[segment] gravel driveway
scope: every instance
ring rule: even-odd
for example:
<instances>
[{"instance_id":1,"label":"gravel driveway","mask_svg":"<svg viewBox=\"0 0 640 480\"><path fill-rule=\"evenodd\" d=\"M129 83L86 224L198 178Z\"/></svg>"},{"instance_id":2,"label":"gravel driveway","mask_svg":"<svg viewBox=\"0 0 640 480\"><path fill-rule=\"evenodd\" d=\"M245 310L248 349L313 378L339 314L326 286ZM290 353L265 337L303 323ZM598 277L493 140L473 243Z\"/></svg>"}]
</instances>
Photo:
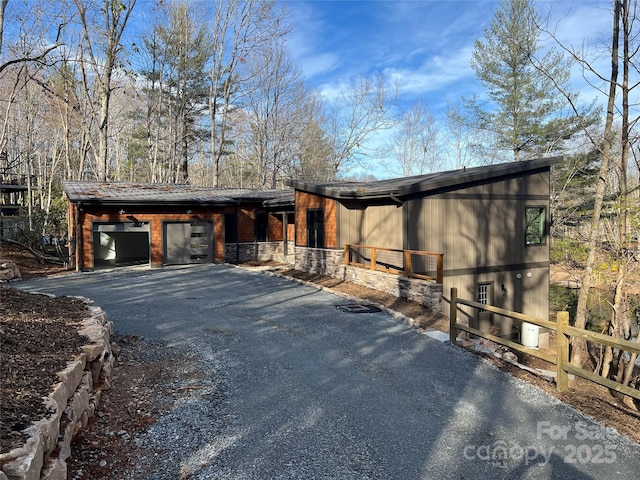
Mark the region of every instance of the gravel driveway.
<instances>
[{"instance_id":1,"label":"gravel driveway","mask_svg":"<svg viewBox=\"0 0 640 480\"><path fill-rule=\"evenodd\" d=\"M498 370L469 353L420 334L383 313L345 313L335 308L346 299L287 280L220 264L147 270L130 269L24 281L16 286L33 291L89 297L105 310L118 332L160 341L189 353L205 374L201 387L134 440L150 449L169 446L170 454L145 460L156 467L149 479L366 479L517 479L632 479L640 472L640 446L604 426L599 425L541 391Z\"/></svg>"}]
</instances>

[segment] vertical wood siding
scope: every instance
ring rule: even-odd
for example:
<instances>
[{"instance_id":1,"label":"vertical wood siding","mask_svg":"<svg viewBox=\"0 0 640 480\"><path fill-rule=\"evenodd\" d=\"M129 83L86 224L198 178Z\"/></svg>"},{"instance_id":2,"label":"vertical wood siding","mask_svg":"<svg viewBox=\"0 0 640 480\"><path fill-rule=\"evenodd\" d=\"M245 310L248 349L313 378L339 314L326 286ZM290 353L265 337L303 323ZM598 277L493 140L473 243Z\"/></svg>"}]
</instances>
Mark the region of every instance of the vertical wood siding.
<instances>
[{"instance_id":1,"label":"vertical wood siding","mask_svg":"<svg viewBox=\"0 0 640 480\"><path fill-rule=\"evenodd\" d=\"M296 191L295 196L295 244L299 246L307 246L307 210L312 209L323 209L324 213L324 244L325 248L341 248L343 245L338 244L337 212L336 201L326 197L300 191Z\"/></svg>"},{"instance_id":2,"label":"vertical wood siding","mask_svg":"<svg viewBox=\"0 0 640 480\"><path fill-rule=\"evenodd\" d=\"M355 209L349 209L340 203L339 208L339 245L351 244L399 249L403 249L403 234L402 209L394 205L369 207L363 210Z\"/></svg>"}]
</instances>

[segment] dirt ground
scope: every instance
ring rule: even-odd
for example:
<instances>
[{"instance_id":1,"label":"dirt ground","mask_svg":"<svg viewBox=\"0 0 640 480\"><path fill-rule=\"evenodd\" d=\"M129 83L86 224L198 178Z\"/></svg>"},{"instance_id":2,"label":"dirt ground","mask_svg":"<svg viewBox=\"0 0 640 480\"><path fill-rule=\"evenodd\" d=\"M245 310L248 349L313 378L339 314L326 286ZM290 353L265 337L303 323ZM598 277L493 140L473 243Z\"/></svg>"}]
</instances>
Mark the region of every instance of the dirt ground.
<instances>
[{"instance_id":1,"label":"dirt ground","mask_svg":"<svg viewBox=\"0 0 640 480\"><path fill-rule=\"evenodd\" d=\"M78 319L83 318L84 306L80 301L64 297L55 299L40 295L27 294L5 285L2 289L0 343L2 389L0 393L1 451L6 451L22 440L20 430L46 412L37 399L49 392L56 379L55 375L78 351L83 339L69 335L52 335L50 328L57 332L61 329L73 328ZM120 352L112 374L111 389L103 394L101 403L90 423L74 440L72 457L67 462L70 479L89 479L124 478L124 474L142 453L130 440L134 432L144 429L163 413L169 411L174 396L180 393L168 391L163 387L174 380L177 363L188 360L173 356L149 356L148 351L163 348L136 337L115 336ZM558 394L553 383L498 358L486 356L487 360L511 374L535 385L601 422L640 443L640 414L604 388L580 379L572 382L570 392ZM270 267L282 275L313 283L336 291L383 305L419 322L421 328L448 331L448 320L444 316L434 314L422 306L381 292L324 276L305 273L274 264L249 265L245 268L261 268ZM24 278L66 273L61 267L42 264L12 245L1 244L0 258L17 263ZM553 370L552 365L540 365L538 360L524 358L518 353L521 362ZM15 357L25 357L27 366L19 364ZM34 368L36 356L46 362ZM69 340L61 345L55 340L62 337Z\"/></svg>"}]
</instances>

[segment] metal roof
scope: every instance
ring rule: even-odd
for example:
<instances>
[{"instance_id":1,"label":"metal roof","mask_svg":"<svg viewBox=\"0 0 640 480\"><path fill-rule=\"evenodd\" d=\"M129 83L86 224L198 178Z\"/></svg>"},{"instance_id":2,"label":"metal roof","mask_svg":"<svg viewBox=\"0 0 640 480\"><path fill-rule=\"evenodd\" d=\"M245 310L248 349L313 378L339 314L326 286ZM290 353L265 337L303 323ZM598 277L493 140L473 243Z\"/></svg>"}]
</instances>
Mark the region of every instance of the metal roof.
<instances>
[{"instance_id":1,"label":"metal roof","mask_svg":"<svg viewBox=\"0 0 640 480\"><path fill-rule=\"evenodd\" d=\"M113 204L194 204L224 205L246 202L256 203L275 202L280 205L294 204L293 190L230 189L209 187L201 187L184 184L119 183L113 182L63 181L62 186L70 201L74 203Z\"/></svg>"},{"instance_id":2,"label":"metal roof","mask_svg":"<svg viewBox=\"0 0 640 480\"><path fill-rule=\"evenodd\" d=\"M295 189L338 199L364 199L387 198L391 196L399 197L419 193L426 193L438 191L445 189L459 189L474 183L490 181L497 181L502 178L532 173L549 168L551 164L559 162L562 157L551 157L532 160L507 163L439 172L423 175L368 182L309 182L294 180L289 180L288 185Z\"/></svg>"}]
</instances>

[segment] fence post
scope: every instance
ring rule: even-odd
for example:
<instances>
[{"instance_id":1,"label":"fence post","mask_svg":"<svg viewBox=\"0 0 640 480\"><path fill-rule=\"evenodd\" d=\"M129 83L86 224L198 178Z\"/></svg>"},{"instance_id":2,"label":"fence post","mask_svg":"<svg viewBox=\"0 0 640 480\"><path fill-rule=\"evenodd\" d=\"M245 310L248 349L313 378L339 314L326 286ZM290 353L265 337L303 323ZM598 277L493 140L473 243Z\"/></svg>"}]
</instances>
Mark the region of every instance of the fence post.
<instances>
[{"instance_id":1,"label":"fence post","mask_svg":"<svg viewBox=\"0 0 640 480\"><path fill-rule=\"evenodd\" d=\"M437 270L436 279L437 283L442 284L443 284L443 255L441 254L437 256Z\"/></svg>"},{"instance_id":2,"label":"fence post","mask_svg":"<svg viewBox=\"0 0 640 480\"><path fill-rule=\"evenodd\" d=\"M565 332L565 328L569 323L569 313L565 311L557 312L557 332L556 336L557 344L557 361L556 384L558 393L567 391L569 387L568 382L568 374L563 367L569 360L569 340Z\"/></svg>"},{"instance_id":3,"label":"fence post","mask_svg":"<svg viewBox=\"0 0 640 480\"><path fill-rule=\"evenodd\" d=\"M375 247L371 247L370 267L371 270L375 270L376 262L376 249Z\"/></svg>"},{"instance_id":4,"label":"fence post","mask_svg":"<svg viewBox=\"0 0 640 480\"><path fill-rule=\"evenodd\" d=\"M452 286L450 296L450 316L449 314L450 322L449 329L450 341L453 345L456 343L457 334L457 330L455 326L457 322L457 288L453 287Z\"/></svg>"},{"instance_id":5,"label":"fence post","mask_svg":"<svg viewBox=\"0 0 640 480\"><path fill-rule=\"evenodd\" d=\"M404 266L404 276L408 278L409 277L411 276L411 254L408 250L404 250L403 254Z\"/></svg>"},{"instance_id":6,"label":"fence post","mask_svg":"<svg viewBox=\"0 0 640 480\"><path fill-rule=\"evenodd\" d=\"M345 244L344 251L344 265L350 265L350 244Z\"/></svg>"}]
</instances>

